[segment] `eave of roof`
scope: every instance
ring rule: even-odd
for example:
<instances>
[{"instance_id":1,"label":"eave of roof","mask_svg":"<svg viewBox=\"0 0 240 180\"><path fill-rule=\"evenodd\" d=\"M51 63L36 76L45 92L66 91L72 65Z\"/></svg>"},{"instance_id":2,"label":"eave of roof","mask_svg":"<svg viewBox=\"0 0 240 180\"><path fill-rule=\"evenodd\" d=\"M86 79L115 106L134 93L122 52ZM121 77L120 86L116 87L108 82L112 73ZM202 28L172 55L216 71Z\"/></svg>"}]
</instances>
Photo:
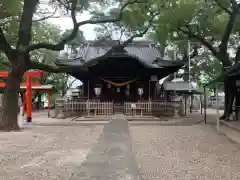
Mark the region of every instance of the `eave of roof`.
<instances>
[{"instance_id":1,"label":"eave of roof","mask_svg":"<svg viewBox=\"0 0 240 180\"><path fill-rule=\"evenodd\" d=\"M106 40L108 41L88 41L88 42L81 45L81 46L77 48L77 52L75 55L76 58L70 59L72 60L67 63L70 65L78 65L85 64L83 63L102 56L110 52L111 51L124 51L131 55L135 56L141 59L146 63L148 64L152 64L155 59L161 57L161 53L152 41L134 41L127 44L126 46L119 44L119 41L112 41ZM64 50L60 52L60 54L59 59L63 59L70 58L72 57L67 55L63 55L68 51Z\"/></svg>"},{"instance_id":2,"label":"eave of roof","mask_svg":"<svg viewBox=\"0 0 240 180\"><path fill-rule=\"evenodd\" d=\"M107 54L107 53L102 56L96 58L86 62L81 65L73 65L72 62L77 61L84 61L84 60L80 58L65 60L59 60L55 61L55 64L59 66L70 66L84 68L88 68L98 63L103 60L110 59L119 59L126 58L138 61L141 64L145 67L148 68L154 68L169 67L178 66L182 66L186 64L187 63L181 60L174 61L176 60L167 60L161 59L159 58L154 61L154 63L150 64L147 63L143 60L126 52L122 53Z\"/></svg>"}]
</instances>

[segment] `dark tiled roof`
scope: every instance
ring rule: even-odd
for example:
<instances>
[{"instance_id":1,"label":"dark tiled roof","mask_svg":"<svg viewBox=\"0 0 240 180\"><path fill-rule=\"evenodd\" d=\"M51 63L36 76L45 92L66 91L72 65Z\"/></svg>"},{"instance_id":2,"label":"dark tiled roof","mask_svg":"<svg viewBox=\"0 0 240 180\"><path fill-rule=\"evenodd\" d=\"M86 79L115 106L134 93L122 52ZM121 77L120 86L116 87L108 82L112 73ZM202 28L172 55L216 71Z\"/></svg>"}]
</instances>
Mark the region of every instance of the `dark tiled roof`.
<instances>
[{"instance_id":1,"label":"dark tiled roof","mask_svg":"<svg viewBox=\"0 0 240 180\"><path fill-rule=\"evenodd\" d=\"M66 63L69 65L81 65L90 60L102 56L108 52L112 47L118 43L118 41L102 41L104 42L98 41L87 41L89 42L85 44L78 48L76 58L72 59L69 57L66 59L61 58L61 54L59 58L59 63ZM162 57L159 50L157 48L151 41L135 41L131 43L130 43L124 48L127 53L132 56L135 56L145 63L150 65L151 64L157 59L161 58ZM156 63L153 67L157 65ZM60 54L62 53L64 52L60 52Z\"/></svg>"}]
</instances>

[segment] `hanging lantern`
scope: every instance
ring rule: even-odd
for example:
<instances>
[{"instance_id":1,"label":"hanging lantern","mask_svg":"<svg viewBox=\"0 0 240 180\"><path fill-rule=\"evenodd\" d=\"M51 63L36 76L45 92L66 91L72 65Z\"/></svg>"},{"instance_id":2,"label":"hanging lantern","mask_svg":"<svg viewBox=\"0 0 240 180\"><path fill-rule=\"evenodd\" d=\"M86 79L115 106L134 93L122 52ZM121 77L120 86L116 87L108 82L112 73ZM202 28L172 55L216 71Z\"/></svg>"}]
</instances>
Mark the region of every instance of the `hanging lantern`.
<instances>
[{"instance_id":1,"label":"hanging lantern","mask_svg":"<svg viewBox=\"0 0 240 180\"><path fill-rule=\"evenodd\" d=\"M100 87L96 87L95 89L94 87L94 91L97 97L98 96L101 94L101 88Z\"/></svg>"},{"instance_id":2,"label":"hanging lantern","mask_svg":"<svg viewBox=\"0 0 240 180\"><path fill-rule=\"evenodd\" d=\"M144 92L143 89L144 88L138 88L138 95L141 96L142 96Z\"/></svg>"},{"instance_id":3,"label":"hanging lantern","mask_svg":"<svg viewBox=\"0 0 240 180\"><path fill-rule=\"evenodd\" d=\"M120 92L120 88L118 86L117 90L118 94Z\"/></svg>"},{"instance_id":4,"label":"hanging lantern","mask_svg":"<svg viewBox=\"0 0 240 180\"><path fill-rule=\"evenodd\" d=\"M111 88L111 84L109 82L107 85L107 88Z\"/></svg>"}]
</instances>

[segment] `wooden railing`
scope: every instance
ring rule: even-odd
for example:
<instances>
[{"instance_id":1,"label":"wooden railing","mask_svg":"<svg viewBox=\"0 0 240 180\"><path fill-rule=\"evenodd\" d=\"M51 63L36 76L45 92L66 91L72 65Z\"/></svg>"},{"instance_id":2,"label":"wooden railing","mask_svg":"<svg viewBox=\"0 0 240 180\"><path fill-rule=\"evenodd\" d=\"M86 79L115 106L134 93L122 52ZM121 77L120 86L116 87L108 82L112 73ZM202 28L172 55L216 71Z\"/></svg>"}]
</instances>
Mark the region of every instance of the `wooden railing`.
<instances>
[{"instance_id":1,"label":"wooden railing","mask_svg":"<svg viewBox=\"0 0 240 180\"><path fill-rule=\"evenodd\" d=\"M181 107L182 105L180 101L147 101L143 102L125 102L124 107L124 114L127 116L172 116L176 114L177 112L180 116Z\"/></svg>"},{"instance_id":2,"label":"wooden railing","mask_svg":"<svg viewBox=\"0 0 240 180\"><path fill-rule=\"evenodd\" d=\"M57 99L56 102L56 110L55 108L56 114L64 114L62 115L66 117L69 116L84 116L82 115L89 116L105 116L112 115L113 113L113 102L109 102L91 101L93 100L87 101L67 100L61 99Z\"/></svg>"},{"instance_id":3,"label":"wooden railing","mask_svg":"<svg viewBox=\"0 0 240 180\"><path fill-rule=\"evenodd\" d=\"M70 116L108 116L114 114L114 104L112 101L106 102L101 102L98 100L82 101L58 99L56 101L56 108L55 110L56 114L61 114L65 117ZM124 115L129 116L172 116L176 114L176 113L180 115L182 114L180 112L182 108L182 105L180 101L145 101L143 102L125 102L123 107L123 111Z\"/></svg>"},{"instance_id":4,"label":"wooden railing","mask_svg":"<svg viewBox=\"0 0 240 180\"><path fill-rule=\"evenodd\" d=\"M96 115L105 116L112 115L113 113L113 102L105 102L95 101L97 102L91 101L87 101L86 104L86 108L88 113L88 117L90 115L98 116Z\"/></svg>"}]
</instances>

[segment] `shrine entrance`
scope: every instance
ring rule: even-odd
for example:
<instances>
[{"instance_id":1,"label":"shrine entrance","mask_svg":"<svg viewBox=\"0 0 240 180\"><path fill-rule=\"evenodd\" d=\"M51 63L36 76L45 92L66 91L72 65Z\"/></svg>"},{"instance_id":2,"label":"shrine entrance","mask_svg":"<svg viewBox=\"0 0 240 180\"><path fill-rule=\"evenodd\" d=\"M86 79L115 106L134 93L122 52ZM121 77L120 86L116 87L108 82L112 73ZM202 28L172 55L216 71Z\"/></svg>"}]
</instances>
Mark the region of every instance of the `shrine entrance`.
<instances>
[{"instance_id":1,"label":"shrine entrance","mask_svg":"<svg viewBox=\"0 0 240 180\"><path fill-rule=\"evenodd\" d=\"M134 79L125 81L123 80L116 80L118 79L112 80L108 80L101 78L102 82L103 80L102 87L102 94L105 100L112 101L116 104L122 104L127 101L133 101L135 98L137 92L136 85L136 80Z\"/></svg>"},{"instance_id":2,"label":"shrine entrance","mask_svg":"<svg viewBox=\"0 0 240 180\"><path fill-rule=\"evenodd\" d=\"M113 93L112 98L113 96L112 100L116 103L118 104L127 100L128 97L127 96L125 92L126 87L125 86L119 87L113 86L115 87L111 87L113 88Z\"/></svg>"}]
</instances>

